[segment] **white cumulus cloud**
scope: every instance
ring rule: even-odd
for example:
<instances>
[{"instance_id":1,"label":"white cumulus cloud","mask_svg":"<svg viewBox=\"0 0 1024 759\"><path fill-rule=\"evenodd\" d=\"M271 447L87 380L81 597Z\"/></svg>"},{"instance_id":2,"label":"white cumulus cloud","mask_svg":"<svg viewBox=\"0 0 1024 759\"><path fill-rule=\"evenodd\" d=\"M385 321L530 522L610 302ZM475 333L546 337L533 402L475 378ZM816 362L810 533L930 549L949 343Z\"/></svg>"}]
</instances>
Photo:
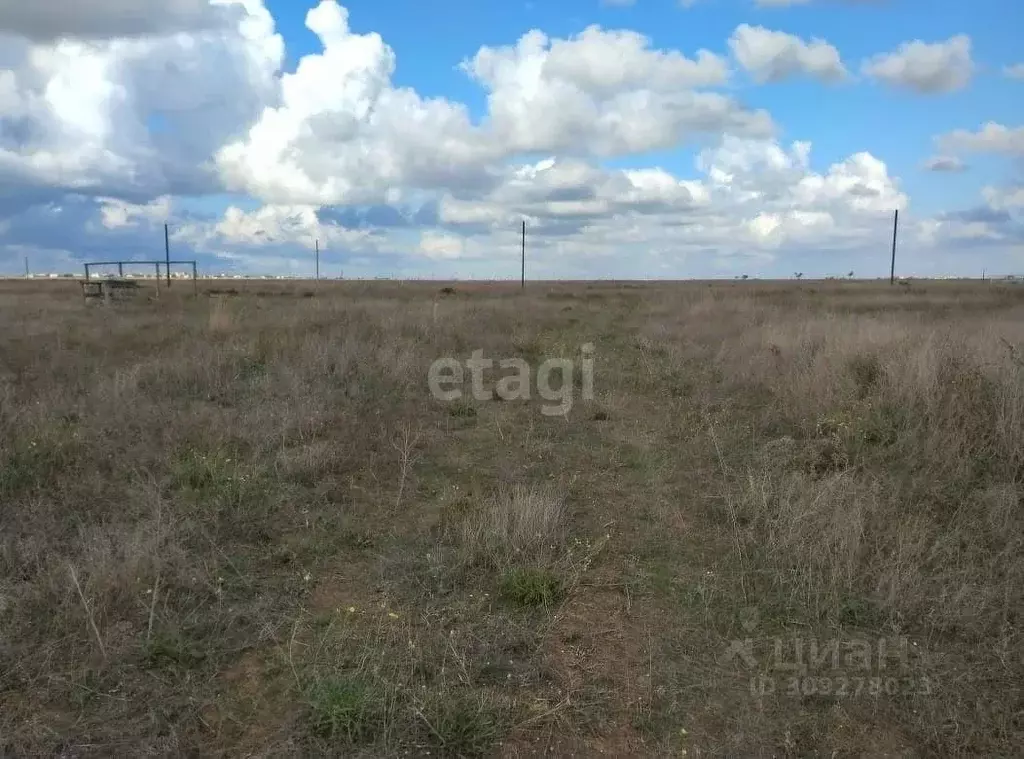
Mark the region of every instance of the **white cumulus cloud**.
<instances>
[{"instance_id":1,"label":"white cumulus cloud","mask_svg":"<svg viewBox=\"0 0 1024 759\"><path fill-rule=\"evenodd\" d=\"M551 39L537 30L524 35L515 46L483 48L462 67L488 90L487 129L510 153L565 150L604 155L627 154L672 146L697 134L734 133L765 136L774 127L767 112L746 110L727 95L694 89L724 84L730 72L724 59L703 49L692 59L679 52L651 49L649 39L633 31L607 31L593 25L572 39Z\"/></svg>"},{"instance_id":2,"label":"white cumulus cloud","mask_svg":"<svg viewBox=\"0 0 1024 759\"><path fill-rule=\"evenodd\" d=\"M233 247L288 246L293 250L300 248L311 251L319 244L324 248L334 245L343 245L350 249L372 248L379 239L367 230L351 229L321 220L316 207L299 205L266 205L249 212L230 205L220 217L202 221L192 221L174 226L174 240L188 243L200 251L215 251Z\"/></svg>"},{"instance_id":3,"label":"white cumulus cloud","mask_svg":"<svg viewBox=\"0 0 1024 759\"><path fill-rule=\"evenodd\" d=\"M397 191L487 185L500 162L521 152L568 151L602 155L626 154L674 145L695 135L727 133L766 135L773 129L770 117L762 111L747 111L726 95L695 89L725 83L729 73L725 60L704 50L691 59L676 51L655 51L641 34L590 27L571 40L550 39L538 31L526 33L514 47L482 49L461 68L488 90L488 111L482 123L472 123L464 106L444 99L425 100L412 90L393 87L394 53L378 35L352 33L345 8L326 0L307 15L307 25L322 41L324 52L303 57L294 73L282 76L280 105L267 108L245 137L223 146L215 160L226 185L272 202L339 203L364 202L393 197Z\"/></svg>"},{"instance_id":4,"label":"white cumulus cloud","mask_svg":"<svg viewBox=\"0 0 1024 759\"><path fill-rule=\"evenodd\" d=\"M826 82L835 82L846 78L847 73L837 49L824 40L814 39L808 42L790 34L761 27L742 24L734 32L728 43L733 55L743 68L750 72L757 82L774 82L799 74L804 74Z\"/></svg>"},{"instance_id":5,"label":"white cumulus cloud","mask_svg":"<svg viewBox=\"0 0 1024 759\"><path fill-rule=\"evenodd\" d=\"M813 247L820 252L864 246L895 208L906 208L908 201L882 161L867 153L857 153L819 173L810 168L811 144L799 141L787 147L772 140L729 137L716 147L703 150L697 162L698 178L679 177L661 168L609 170L578 159L547 159L508 170L505 180L484 197L471 199L447 198L441 209L441 220L469 235L505 235L519 218L527 218L533 247L566 256L609 255L618 250L627 256L647 257L653 249L672 256L714 249L719 256L770 256L784 246Z\"/></svg>"},{"instance_id":6,"label":"white cumulus cloud","mask_svg":"<svg viewBox=\"0 0 1024 759\"><path fill-rule=\"evenodd\" d=\"M960 34L938 43L928 43L917 40L902 44L897 51L877 56L863 63L863 71L866 75L877 78L890 85L925 94L943 93L961 89L969 83L975 67L971 57L971 39L966 35Z\"/></svg>"},{"instance_id":7,"label":"white cumulus cloud","mask_svg":"<svg viewBox=\"0 0 1024 759\"><path fill-rule=\"evenodd\" d=\"M936 142L943 148L951 152L964 151L1013 155L1024 155L1024 127L1008 127L995 122L987 122L976 132L960 129L938 137Z\"/></svg>"},{"instance_id":8,"label":"white cumulus cloud","mask_svg":"<svg viewBox=\"0 0 1024 759\"><path fill-rule=\"evenodd\" d=\"M359 34L350 31L347 10L331 0L326 0L307 13L306 24L322 42L323 52L302 57L295 72L281 76L279 105L267 106L246 135L223 146L216 154L216 164L227 187L276 203L324 204L358 202L393 197L399 189L443 185L449 181L473 181L469 175L479 174L494 151L471 125L465 107L445 100L426 100L410 89L395 88L390 81L396 57L377 33Z\"/></svg>"},{"instance_id":9,"label":"white cumulus cloud","mask_svg":"<svg viewBox=\"0 0 1024 759\"><path fill-rule=\"evenodd\" d=\"M455 259L462 258L466 252L466 246L463 240L456 235L429 230L422 233L419 241L418 252L428 258L436 260Z\"/></svg>"},{"instance_id":10,"label":"white cumulus cloud","mask_svg":"<svg viewBox=\"0 0 1024 759\"><path fill-rule=\"evenodd\" d=\"M1016 211L1018 208L1024 215L1024 186L1020 186L1008 188L1000 188L989 186L982 189L982 194L985 200L991 208L998 211L1011 210Z\"/></svg>"},{"instance_id":11,"label":"white cumulus cloud","mask_svg":"<svg viewBox=\"0 0 1024 759\"><path fill-rule=\"evenodd\" d=\"M221 145L257 114L265 102L275 96L276 76L284 56L283 42L261 0L235 0L217 5L231 11L233 25L222 29L132 38L89 40L62 38L53 42L32 42L24 38L0 35L0 176L0 182L105 193L118 192L155 195L170 192L206 191L212 182L204 162Z\"/></svg>"}]
</instances>

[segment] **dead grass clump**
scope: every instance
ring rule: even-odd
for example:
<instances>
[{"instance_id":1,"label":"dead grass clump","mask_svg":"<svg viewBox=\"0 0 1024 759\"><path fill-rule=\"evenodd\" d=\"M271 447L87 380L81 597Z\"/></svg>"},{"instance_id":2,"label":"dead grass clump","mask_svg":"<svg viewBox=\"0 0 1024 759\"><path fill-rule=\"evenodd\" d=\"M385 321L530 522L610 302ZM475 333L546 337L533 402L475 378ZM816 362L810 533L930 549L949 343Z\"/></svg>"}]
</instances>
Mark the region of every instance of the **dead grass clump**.
<instances>
[{"instance_id":1,"label":"dead grass clump","mask_svg":"<svg viewBox=\"0 0 1024 759\"><path fill-rule=\"evenodd\" d=\"M741 592L751 603L786 610L781 616L818 629L893 631L927 643L963 692L978 692L989 679L1003 677L1007 648L1020 644L1016 626L1024 601L1024 568L1021 464L1024 458L1024 371L986 323L979 320L938 328L928 320L899 318L890 330L858 329L843 317L809 327L782 314L768 328L776 350L743 375L743 381L771 389L764 416L797 434L764 443L746 464L738 451L722 467L727 506L722 528L731 536ZM959 723L965 731L959 746L985 752L991 732L1008 730L1007 715L966 708L956 693L943 690L925 705L930 720ZM735 347L726 346L721 355L726 361Z\"/></svg>"},{"instance_id":2,"label":"dead grass clump","mask_svg":"<svg viewBox=\"0 0 1024 759\"><path fill-rule=\"evenodd\" d=\"M565 512L564 499L549 489L514 485L486 502L470 508L454 529L459 561L464 566L484 566L500 572L506 571L513 567L549 567L557 561L565 541Z\"/></svg>"},{"instance_id":3,"label":"dead grass clump","mask_svg":"<svg viewBox=\"0 0 1024 759\"><path fill-rule=\"evenodd\" d=\"M210 308L207 326L210 333L218 334L222 334L230 332L234 323L234 317L232 304L226 298L220 297L216 297L210 299ZM232 295L237 295L237 291L228 291L227 294Z\"/></svg>"},{"instance_id":4,"label":"dead grass clump","mask_svg":"<svg viewBox=\"0 0 1024 759\"><path fill-rule=\"evenodd\" d=\"M1005 355L996 364L985 346L964 338L937 337L925 326L911 349L915 331L907 327L888 341L875 331L871 341L827 340L807 372L791 371L784 376L793 385L780 394L777 410L805 432L803 441L750 475L742 488L750 523L767 557L786 557L802 568L796 573L779 571L778 577L798 577L818 589L800 591L812 608L819 609L815 596L834 610L843 594L870 597L890 618L927 624L928 630L969 628L976 634L997 634L1010 598L1019 599L1014 583L1024 568L1024 559L1013 559L1014 533L1004 531L1012 513L992 504L1006 504L1005 494L1015 490L1024 443L1023 371ZM937 598L944 599L941 616L928 611ZM983 526L994 518L1001 528L994 533ZM996 581L993 575L995 564L1004 567Z\"/></svg>"}]
</instances>

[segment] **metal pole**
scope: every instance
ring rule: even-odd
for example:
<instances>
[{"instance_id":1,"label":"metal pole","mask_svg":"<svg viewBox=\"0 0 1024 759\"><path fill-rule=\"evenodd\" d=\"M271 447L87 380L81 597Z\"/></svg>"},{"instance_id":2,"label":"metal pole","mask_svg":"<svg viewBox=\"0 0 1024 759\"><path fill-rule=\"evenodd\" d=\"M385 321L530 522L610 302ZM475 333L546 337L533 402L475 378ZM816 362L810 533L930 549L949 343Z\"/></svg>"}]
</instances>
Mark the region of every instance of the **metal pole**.
<instances>
[{"instance_id":1,"label":"metal pole","mask_svg":"<svg viewBox=\"0 0 1024 759\"><path fill-rule=\"evenodd\" d=\"M521 288L525 290L525 263L526 241L526 221L523 219L522 226L522 243L521 284Z\"/></svg>"},{"instance_id":2,"label":"metal pole","mask_svg":"<svg viewBox=\"0 0 1024 759\"><path fill-rule=\"evenodd\" d=\"M169 241L169 232L168 225L164 224L165 238L165 245L166 267L166 282L168 289L171 285L170 268ZM159 279L159 272L158 277Z\"/></svg>"},{"instance_id":3,"label":"metal pole","mask_svg":"<svg viewBox=\"0 0 1024 759\"><path fill-rule=\"evenodd\" d=\"M26 256L24 260L25 264L25 272L26 278L30 276L28 257Z\"/></svg>"},{"instance_id":4,"label":"metal pole","mask_svg":"<svg viewBox=\"0 0 1024 759\"><path fill-rule=\"evenodd\" d=\"M316 269L316 279L318 282L320 278L319 271L319 249L318 238L315 242Z\"/></svg>"},{"instance_id":5,"label":"metal pole","mask_svg":"<svg viewBox=\"0 0 1024 759\"><path fill-rule=\"evenodd\" d=\"M118 262L118 274L119 278L123 278L123 264L122 262Z\"/></svg>"},{"instance_id":6,"label":"metal pole","mask_svg":"<svg viewBox=\"0 0 1024 759\"><path fill-rule=\"evenodd\" d=\"M197 272L197 268L196 263L194 260L192 263L192 268L194 291L194 295L196 296L198 295Z\"/></svg>"},{"instance_id":7,"label":"metal pole","mask_svg":"<svg viewBox=\"0 0 1024 759\"><path fill-rule=\"evenodd\" d=\"M88 264L85 264L85 279L88 280L90 279L90 264L86 263Z\"/></svg>"},{"instance_id":8,"label":"metal pole","mask_svg":"<svg viewBox=\"0 0 1024 759\"><path fill-rule=\"evenodd\" d=\"M895 281L895 261L897 246L898 220L898 209L896 209L894 213L893 241L892 246L892 252L890 278L890 284L893 285Z\"/></svg>"}]
</instances>

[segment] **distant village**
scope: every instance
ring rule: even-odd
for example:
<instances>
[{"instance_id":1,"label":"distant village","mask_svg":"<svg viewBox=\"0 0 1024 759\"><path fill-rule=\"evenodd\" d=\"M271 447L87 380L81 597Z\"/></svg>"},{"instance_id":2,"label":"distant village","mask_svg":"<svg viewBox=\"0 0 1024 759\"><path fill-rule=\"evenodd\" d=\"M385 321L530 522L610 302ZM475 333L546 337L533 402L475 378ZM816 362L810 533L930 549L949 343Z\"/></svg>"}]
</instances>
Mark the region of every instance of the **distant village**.
<instances>
[{"instance_id":1,"label":"distant village","mask_svg":"<svg viewBox=\"0 0 1024 759\"><path fill-rule=\"evenodd\" d=\"M208 280L308 280L312 278L308 275L291 275L245 274L221 272L210 274L198 274L197 279ZM15 275L0 275L0 279L83 279L83 274L65 273L34 273ZM154 273L126 273L122 276L113 273L91 274L92 279L152 280L157 277ZM1024 284L1024 275L985 275L981 279L989 281ZM952 275L919 277L914 274L898 278L903 282L915 280L961 280L974 278ZM171 271L171 279L187 280L192 278L191 272L179 271ZM747 281L772 280L776 278L751 277L747 275L734 275L731 279ZM403 279L410 280L427 279L423 277L374 276L374 280L386 280ZM822 280L826 281L841 280L851 280L848 276L828 276L817 278L808 278L804 281ZM345 278L321 276L324 280ZM876 280L887 280L889 277L875 277ZM160 280L164 279L166 274L160 273ZM804 279L801 274L796 280ZM452 277L456 281L462 278Z\"/></svg>"},{"instance_id":2,"label":"distant village","mask_svg":"<svg viewBox=\"0 0 1024 759\"><path fill-rule=\"evenodd\" d=\"M217 273L213 274L199 274L198 279L256 279L269 280L308 279L308 276L283 275L246 275L234 273ZM81 279L84 275L69 273L31 273L26 275L9 275L3 278L14 279ZM152 280L156 278L155 273L126 273L122 276L113 273L91 274L92 278L132 279L139 280ZM171 271L171 279L191 280L192 272L178 271ZM164 279L165 275L161 272L160 279Z\"/></svg>"}]
</instances>

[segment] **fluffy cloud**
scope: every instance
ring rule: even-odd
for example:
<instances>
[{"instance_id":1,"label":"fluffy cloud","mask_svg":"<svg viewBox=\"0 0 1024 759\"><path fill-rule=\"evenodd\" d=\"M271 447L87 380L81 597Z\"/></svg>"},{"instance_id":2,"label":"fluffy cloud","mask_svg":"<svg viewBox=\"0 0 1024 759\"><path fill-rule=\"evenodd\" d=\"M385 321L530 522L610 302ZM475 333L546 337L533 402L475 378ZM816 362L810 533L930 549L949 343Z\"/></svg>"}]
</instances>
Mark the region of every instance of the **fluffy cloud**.
<instances>
[{"instance_id":1,"label":"fluffy cloud","mask_svg":"<svg viewBox=\"0 0 1024 759\"><path fill-rule=\"evenodd\" d=\"M811 145L802 141L786 146L770 140L731 137L701 152L693 176L680 176L663 168L610 169L588 160L561 157L505 167L489 190L444 194L435 213L409 210L397 221L379 217L367 228L361 228L354 215L303 205L268 205L250 210L234 207L215 217L195 217L166 197L142 204L106 199L82 202L64 211L85 215L86 221L64 226L50 209L32 210L33 228L24 235L61 251L83 242L70 234L53 239L39 229L90 229L89 247L109 259L115 251L147 249L162 241L161 224L170 216L174 255L187 258L186 250L195 252L205 271L249 269L309 274L314 239L334 256L330 267L354 271L354 260L373 261L390 271L422 271L416 261L438 273L492 275L517 268L520 220L528 221L531 276L634 275L675 271L688 257L699 256L718 267L767 267L781 255L842 256L844 263L869 248L895 207L905 208L907 201L883 163L867 153L855 154L818 172L811 167Z\"/></svg>"},{"instance_id":2,"label":"fluffy cloud","mask_svg":"<svg viewBox=\"0 0 1024 759\"><path fill-rule=\"evenodd\" d=\"M662 169L654 168L631 170L609 171L587 162L576 159L546 159L540 162L510 169L504 181L483 199L460 200L447 195L440 205L440 220L453 226L487 232L500 228L511 228L517 219L525 218L536 233L558 233L580 229L595 220L627 214L653 215L695 208L707 200L706 191L699 181L680 180Z\"/></svg>"},{"instance_id":3,"label":"fluffy cloud","mask_svg":"<svg viewBox=\"0 0 1024 759\"><path fill-rule=\"evenodd\" d=\"M866 75L878 78L889 85L908 89L925 94L949 92L963 88L969 83L974 70L974 65L971 58L971 39L965 35L957 35L943 42L929 44L918 40L902 44L896 52L879 55L865 62L862 69Z\"/></svg>"},{"instance_id":4,"label":"fluffy cloud","mask_svg":"<svg viewBox=\"0 0 1024 759\"><path fill-rule=\"evenodd\" d=\"M993 122L987 122L976 133L965 130L957 130L937 138L937 142L942 148L951 152L965 151L1014 155L1024 155L1024 127L1007 127L1001 124Z\"/></svg>"},{"instance_id":5,"label":"fluffy cloud","mask_svg":"<svg viewBox=\"0 0 1024 759\"><path fill-rule=\"evenodd\" d=\"M907 199L890 176L885 163L868 153L860 152L830 166L824 175L810 169L811 144L804 142L795 142L788 151L775 143L726 139L721 147L703 154L699 164L707 173L712 184L720 190L725 190L738 202L774 211L797 212L825 212L837 217L871 216L890 213L893 209L907 206Z\"/></svg>"},{"instance_id":6,"label":"fluffy cloud","mask_svg":"<svg viewBox=\"0 0 1024 759\"><path fill-rule=\"evenodd\" d=\"M779 250L813 249L817 252L857 249L883 226L894 208L905 208L907 200L881 161L866 153L856 154L818 174L810 168L811 145L798 142L786 148L771 140L728 138L719 146L702 152L697 163L700 178L680 178L663 169L610 170L576 159L549 159L509 170L505 180L482 199L445 198L440 207L441 222L467 236L506 235L521 217L528 221L532 249L563 258L619 254L641 262L653 255L679 257L713 250L720 259L756 257L769 262Z\"/></svg>"},{"instance_id":7,"label":"fluffy cloud","mask_svg":"<svg viewBox=\"0 0 1024 759\"><path fill-rule=\"evenodd\" d=\"M524 35L514 47L482 48L473 59L465 62L462 68L487 89L489 110L485 127L508 152L568 151L604 155L632 153L672 146L694 135L730 133L762 136L772 132L771 118L764 111L747 111L726 95L692 89L723 84L728 77L728 66L722 58L702 49L693 60L676 51L652 50L648 39L631 31L606 31L592 25L574 39L552 40L537 30Z\"/></svg>"},{"instance_id":8,"label":"fluffy cloud","mask_svg":"<svg viewBox=\"0 0 1024 759\"><path fill-rule=\"evenodd\" d=\"M679 261L700 257L720 268L742 270L752 266L761 271L775 266L782 255L819 259L818 269L831 259L855 268L890 223L892 208L905 208L907 200L882 162L867 153L856 154L817 173L810 166L811 145L799 142L786 147L773 141L726 138L721 146L703 151L697 163L700 179L680 180L662 171L639 176L626 171L605 185L619 188L609 212L576 220L576 233L533 242L561 256L594 256L596 261L615 253L633 259L640 270L665 271L677 267ZM532 221L543 231L543 216Z\"/></svg>"},{"instance_id":9,"label":"fluffy cloud","mask_svg":"<svg viewBox=\"0 0 1024 759\"><path fill-rule=\"evenodd\" d=\"M349 229L341 225L323 221L315 207L267 205L249 213L234 206L228 207L221 218L191 221L175 228L174 239L186 243L200 251L216 251L237 247L288 246L294 251L297 247L312 251L318 242L323 247L342 246L348 249L373 249L381 238L366 230Z\"/></svg>"},{"instance_id":10,"label":"fluffy cloud","mask_svg":"<svg viewBox=\"0 0 1024 759\"><path fill-rule=\"evenodd\" d=\"M458 236L431 230L422 232L417 251L431 260L446 260L462 258L466 252L466 242Z\"/></svg>"},{"instance_id":11,"label":"fluffy cloud","mask_svg":"<svg viewBox=\"0 0 1024 759\"><path fill-rule=\"evenodd\" d=\"M59 188L81 192L146 196L207 190L216 184L204 163L215 149L257 114L265 101L276 96L276 74L284 57L283 42L261 0L231 0L220 5L235 18L233 26L222 29L141 38L88 41L64 38L51 43L33 43L21 37L0 37L0 167L0 183Z\"/></svg>"},{"instance_id":12,"label":"fluffy cloud","mask_svg":"<svg viewBox=\"0 0 1024 759\"><path fill-rule=\"evenodd\" d=\"M931 219L922 220L917 226L918 239L923 244L973 250L982 247L1015 251L1024 241L1024 187L999 188L988 186L982 189L983 204L971 208L943 213Z\"/></svg>"},{"instance_id":13,"label":"fluffy cloud","mask_svg":"<svg viewBox=\"0 0 1024 759\"><path fill-rule=\"evenodd\" d=\"M302 57L295 72L283 75L280 82L280 105L266 108L245 136L222 147L216 154L216 165L228 189L247 192L267 202L316 204L355 203L384 198L398 202L398 188L436 187L451 183L470 183L484 180L487 163L496 153L470 123L465 107L442 100L423 100L413 90L393 88L390 78L396 61L393 52L376 33L356 34L349 29L347 9L327 0L309 12L305 22L323 43L323 53Z\"/></svg>"},{"instance_id":14,"label":"fluffy cloud","mask_svg":"<svg viewBox=\"0 0 1024 759\"><path fill-rule=\"evenodd\" d=\"M733 55L743 68L750 72L757 82L774 82L802 73L826 82L834 82L844 79L847 74L837 49L823 40L816 39L806 42L796 36L758 26L742 24L735 31L729 41Z\"/></svg>"},{"instance_id":15,"label":"fluffy cloud","mask_svg":"<svg viewBox=\"0 0 1024 759\"><path fill-rule=\"evenodd\" d=\"M325 0L307 14L306 24L319 38L324 51L303 57L294 72L282 74L284 44L261 0L216 0L211 8L221 25L185 33L153 33L134 39L64 39L34 43L23 37L4 38L0 79L0 177L5 183L145 199L165 194L199 194L225 190L243 192L275 205L396 202L416 191L489 186L502 162L522 152L561 151L610 156L668 147L700 135L768 136L774 128L768 113L748 110L726 95L701 89L726 83L730 72L725 60L703 49L692 59L675 50L655 50L641 34L590 27L573 39L550 39L538 31L527 33L514 47L482 48L462 69L487 89L489 109L482 124L473 124L463 104L423 97L391 83L395 54L376 33L358 34L350 30L347 10L332 0ZM103 29L120 34L115 5L108 6ZM172 2L167 13L185 12Z\"/></svg>"},{"instance_id":16,"label":"fluffy cloud","mask_svg":"<svg viewBox=\"0 0 1024 759\"><path fill-rule=\"evenodd\" d=\"M983 189L982 194L987 204L993 209L998 211L1019 210L1024 214L1024 186L1008 188L999 188L988 186Z\"/></svg>"},{"instance_id":17,"label":"fluffy cloud","mask_svg":"<svg viewBox=\"0 0 1024 759\"><path fill-rule=\"evenodd\" d=\"M128 203L115 198L100 198L100 224L107 229L119 229L137 226L141 223L165 223L171 216L173 200L170 196L162 196L150 202L142 204Z\"/></svg>"},{"instance_id":18,"label":"fluffy cloud","mask_svg":"<svg viewBox=\"0 0 1024 759\"><path fill-rule=\"evenodd\" d=\"M245 138L228 144L217 153L216 163L227 186L271 202L345 203L401 200L396 188L407 190L475 187L484 188L493 181L494 167L520 152L563 151L615 156L669 146L698 134L770 134L773 125L767 113L746 111L726 95L693 89L725 83L729 73L724 60L704 50L693 60L676 51L655 51L641 34L590 27L572 40L551 40L538 31L528 32L514 47L483 48L461 68L488 90L488 112L482 124L473 124L463 106L444 100L424 100L411 90L394 88L390 81L395 55L377 34L357 35L349 29L346 10L332 2L323 2L307 16L307 26L319 36L325 52L303 58L294 74L282 76L280 106L266 109Z\"/></svg>"}]
</instances>

